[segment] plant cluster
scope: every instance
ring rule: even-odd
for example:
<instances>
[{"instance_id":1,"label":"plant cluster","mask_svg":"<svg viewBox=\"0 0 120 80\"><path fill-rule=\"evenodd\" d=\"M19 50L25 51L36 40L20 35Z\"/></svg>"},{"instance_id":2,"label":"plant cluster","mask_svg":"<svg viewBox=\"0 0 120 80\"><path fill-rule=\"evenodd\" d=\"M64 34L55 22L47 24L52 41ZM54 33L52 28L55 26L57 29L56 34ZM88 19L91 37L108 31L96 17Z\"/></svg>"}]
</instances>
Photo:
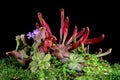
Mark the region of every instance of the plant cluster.
<instances>
[{"instance_id":1,"label":"plant cluster","mask_svg":"<svg viewBox=\"0 0 120 80\"><path fill-rule=\"evenodd\" d=\"M45 79L53 80L57 80L55 79L62 80L70 79L81 80L86 74L86 76L91 77L91 76L98 77L98 75L107 76L108 74L109 76L112 71L111 67L108 62L102 59L102 56L104 56L110 53L112 49L111 48L106 51L107 52L102 52L102 51L101 47L98 52L95 54L89 54L89 45L92 44L96 44L100 42L104 39L105 35L103 34L98 37L94 38L89 38L90 30L88 26L84 28L82 28L79 32L77 26L75 26L72 36L66 40L67 39L69 23L69 17L63 17L65 16L63 7L60 11L61 15L60 37L58 42L57 39L53 34L49 26L42 16L42 12L38 12L38 18L40 22L40 24L38 23L36 23L36 29L32 32L28 32L28 34L27 35L23 34L19 35L16 36L16 42L17 44L16 49L5 53L7 54L5 55L10 55L14 56L17 61L22 64L28 66L27 69L28 69L33 73L37 73L38 78L41 80L47 80ZM26 40L26 36L29 39L33 39L33 41L32 45L29 45ZM55 76L50 76L53 75Z\"/></svg>"}]
</instances>

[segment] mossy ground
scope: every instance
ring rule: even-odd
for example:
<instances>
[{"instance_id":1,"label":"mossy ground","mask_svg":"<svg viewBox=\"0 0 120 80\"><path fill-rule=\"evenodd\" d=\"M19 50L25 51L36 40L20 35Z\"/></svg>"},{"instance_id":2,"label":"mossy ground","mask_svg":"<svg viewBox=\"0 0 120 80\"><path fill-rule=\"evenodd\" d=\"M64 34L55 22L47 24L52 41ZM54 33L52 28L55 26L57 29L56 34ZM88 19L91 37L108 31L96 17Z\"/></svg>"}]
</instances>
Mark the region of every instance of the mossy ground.
<instances>
[{"instance_id":1,"label":"mossy ground","mask_svg":"<svg viewBox=\"0 0 120 80\"><path fill-rule=\"evenodd\" d=\"M4 58L0 60L0 80L120 80L120 67L119 63L112 64L112 65L105 60L101 61L101 62L96 59L98 58L95 58L93 54L87 54L85 55L80 55L83 56L83 57L87 55L86 61L85 61L87 65L88 66L84 67L83 71L79 72L76 72L78 71L68 69L67 66L68 64L66 63L64 64L58 60L54 57L51 57L51 66L53 66L48 69L41 69L38 71L34 73L32 73L30 69L26 66L22 65L18 62L12 57L10 57Z\"/></svg>"}]
</instances>

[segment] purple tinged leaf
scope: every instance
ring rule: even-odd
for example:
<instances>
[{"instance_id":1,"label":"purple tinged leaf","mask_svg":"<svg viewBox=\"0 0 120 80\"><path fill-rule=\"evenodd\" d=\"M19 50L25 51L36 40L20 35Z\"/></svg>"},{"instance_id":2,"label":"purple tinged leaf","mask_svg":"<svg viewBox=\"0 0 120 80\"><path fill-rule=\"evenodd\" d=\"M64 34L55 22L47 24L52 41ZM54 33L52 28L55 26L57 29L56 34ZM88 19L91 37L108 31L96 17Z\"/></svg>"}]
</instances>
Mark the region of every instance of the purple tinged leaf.
<instances>
[{"instance_id":1,"label":"purple tinged leaf","mask_svg":"<svg viewBox=\"0 0 120 80\"><path fill-rule=\"evenodd\" d=\"M25 65L26 64L28 59L29 59L29 56L27 60L27 58L24 58L22 55L24 54L20 52L15 51L17 50L12 50L14 51L6 52L7 57L8 56L11 55L15 57L16 58L19 63L20 61L20 63Z\"/></svg>"},{"instance_id":2,"label":"purple tinged leaf","mask_svg":"<svg viewBox=\"0 0 120 80\"><path fill-rule=\"evenodd\" d=\"M59 59L61 59L65 57L69 57L70 56L70 52L68 50L66 46L59 44L55 45L57 46L52 46L51 48L53 51L53 53L51 53Z\"/></svg>"},{"instance_id":3,"label":"purple tinged leaf","mask_svg":"<svg viewBox=\"0 0 120 80\"><path fill-rule=\"evenodd\" d=\"M39 29L39 33L35 36L35 40L39 43L41 43L41 40L45 40L46 36L45 32L46 34L46 28L44 27L40 27Z\"/></svg>"}]
</instances>

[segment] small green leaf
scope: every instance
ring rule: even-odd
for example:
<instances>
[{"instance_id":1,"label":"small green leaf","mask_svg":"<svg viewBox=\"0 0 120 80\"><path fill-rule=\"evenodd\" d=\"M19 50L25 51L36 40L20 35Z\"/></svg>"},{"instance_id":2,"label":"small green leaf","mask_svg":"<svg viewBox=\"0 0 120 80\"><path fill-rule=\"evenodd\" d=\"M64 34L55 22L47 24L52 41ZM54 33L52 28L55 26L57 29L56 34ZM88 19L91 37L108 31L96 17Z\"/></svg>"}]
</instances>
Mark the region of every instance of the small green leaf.
<instances>
[{"instance_id":1,"label":"small green leaf","mask_svg":"<svg viewBox=\"0 0 120 80\"><path fill-rule=\"evenodd\" d=\"M42 59L45 61L49 61L51 57L51 55L50 54L46 54L44 58Z\"/></svg>"},{"instance_id":2,"label":"small green leaf","mask_svg":"<svg viewBox=\"0 0 120 80\"><path fill-rule=\"evenodd\" d=\"M47 62L44 64L46 69L48 69L50 66L50 62Z\"/></svg>"},{"instance_id":3,"label":"small green leaf","mask_svg":"<svg viewBox=\"0 0 120 80\"><path fill-rule=\"evenodd\" d=\"M43 60L45 56L45 53L38 53L39 59L39 60Z\"/></svg>"},{"instance_id":4,"label":"small green leaf","mask_svg":"<svg viewBox=\"0 0 120 80\"><path fill-rule=\"evenodd\" d=\"M36 72L37 68L36 66L33 66L29 69L33 72Z\"/></svg>"},{"instance_id":5,"label":"small green leaf","mask_svg":"<svg viewBox=\"0 0 120 80\"><path fill-rule=\"evenodd\" d=\"M82 71L84 66L81 64L75 63L72 63L68 64L69 69L80 71Z\"/></svg>"}]
</instances>

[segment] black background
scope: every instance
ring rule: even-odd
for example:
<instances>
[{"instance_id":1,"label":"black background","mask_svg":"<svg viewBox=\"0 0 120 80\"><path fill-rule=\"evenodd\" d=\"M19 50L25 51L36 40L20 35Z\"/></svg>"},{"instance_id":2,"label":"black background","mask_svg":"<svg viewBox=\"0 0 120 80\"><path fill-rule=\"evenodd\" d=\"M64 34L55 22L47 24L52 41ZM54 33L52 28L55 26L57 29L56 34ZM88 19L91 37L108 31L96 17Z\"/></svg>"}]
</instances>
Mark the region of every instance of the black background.
<instances>
[{"instance_id":1,"label":"black background","mask_svg":"<svg viewBox=\"0 0 120 80\"><path fill-rule=\"evenodd\" d=\"M104 53L107 49L111 48L113 49L111 54L108 55L103 58L106 59L112 63L119 62L120 62L120 58L119 53L120 55L119 48L119 24L119 5L115 2L81 2L77 0L68 1L62 0L32 0L27 2L21 1L16 1L12 3L6 4L6 2L3 2L5 5L2 6L0 18L0 36L1 34L0 43L0 51L1 57L4 57L5 52L8 51L15 49L16 44L15 37L17 35L23 34L27 34L27 32L32 31L34 28L35 30L35 23L38 22L37 12L42 12L44 18L51 28L52 32L59 39L60 18L60 8L64 8L65 12L65 16L69 16L70 21L69 24L69 34L68 36L72 35L72 31L73 31L75 25L77 25L79 30L83 28L84 27L89 26L91 32L89 37L91 38L100 36L100 35L104 33L105 34L105 38L101 43L94 45L90 45L90 52L93 53L97 51L99 49L97 48L102 48Z\"/></svg>"}]
</instances>

